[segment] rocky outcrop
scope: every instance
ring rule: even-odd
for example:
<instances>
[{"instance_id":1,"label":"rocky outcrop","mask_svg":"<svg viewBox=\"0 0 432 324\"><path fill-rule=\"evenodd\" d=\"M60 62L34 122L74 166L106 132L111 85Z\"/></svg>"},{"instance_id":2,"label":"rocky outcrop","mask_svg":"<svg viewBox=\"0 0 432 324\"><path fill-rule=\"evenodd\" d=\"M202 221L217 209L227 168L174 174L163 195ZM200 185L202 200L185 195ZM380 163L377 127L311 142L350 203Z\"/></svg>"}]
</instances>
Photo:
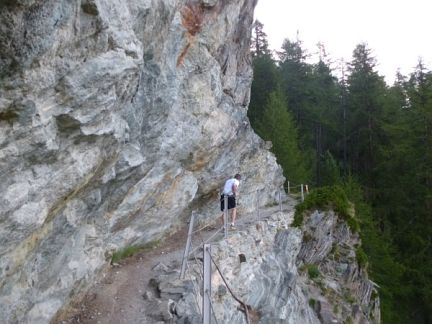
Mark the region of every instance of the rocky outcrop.
<instances>
[{"instance_id":1,"label":"rocky outcrop","mask_svg":"<svg viewBox=\"0 0 432 324\"><path fill-rule=\"evenodd\" d=\"M233 234L227 239L212 246L212 255L225 279L225 282L213 264L212 277L212 309L219 323L246 323L246 317L242 305L235 300L229 291L230 288L237 298L250 307L249 314L251 323L380 323L379 299L375 285L369 280L365 266L356 252L362 246L357 234L352 233L346 223L342 221L332 212L323 212L315 211L307 220L302 229L289 227L293 214L275 214L265 221L260 222L244 231ZM165 292L164 310L169 300L172 305L171 318L177 318L177 323L199 323L199 311L197 306L202 304L201 275L201 260L190 267L184 289L180 295L179 282L165 274L158 277L159 292ZM168 277L171 285L165 283Z\"/></svg>"},{"instance_id":2,"label":"rocky outcrop","mask_svg":"<svg viewBox=\"0 0 432 324\"><path fill-rule=\"evenodd\" d=\"M249 53L250 30L255 0L230 1L226 0L46 0L1 1L0 8L0 214L0 313L5 323L46 323L72 297L85 289L109 261L112 252L128 245L138 245L159 239L180 224L193 207L208 219L217 215L217 192L223 180L237 171L244 174L243 188L264 188L270 198L284 179L274 157L264 148L264 144L251 130L246 114L252 77ZM267 198L262 196L261 203L265 205Z\"/></svg>"},{"instance_id":3,"label":"rocky outcrop","mask_svg":"<svg viewBox=\"0 0 432 324\"><path fill-rule=\"evenodd\" d=\"M303 236L301 248L297 257L297 266L306 274L305 289L310 305L314 310L321 323L380 323L380 302L378 297L377 286L368 278L367 269L367 258L361 247L361 242L358 234L352 231L346 222L339 219L335 213L314 211L308 218L303 226Z\"/></svg>"}]
</instances>

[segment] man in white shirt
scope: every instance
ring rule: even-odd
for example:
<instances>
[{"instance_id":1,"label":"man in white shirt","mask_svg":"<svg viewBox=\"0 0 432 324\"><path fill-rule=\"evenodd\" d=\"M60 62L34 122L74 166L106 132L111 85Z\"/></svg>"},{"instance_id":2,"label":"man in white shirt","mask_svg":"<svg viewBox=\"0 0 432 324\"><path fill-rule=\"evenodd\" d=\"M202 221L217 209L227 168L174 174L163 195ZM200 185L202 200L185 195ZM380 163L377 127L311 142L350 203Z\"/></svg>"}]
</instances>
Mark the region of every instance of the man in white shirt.
<instances>
[{"instance_id":1,"label":"man in white shirt","mask_svg":"<svg viewBox=\"0 0 432 324\"><path fill-rule=\"evenodd\" d=\"M228 179L225 183L223 191L220 199L221 205L221 210L223 213L224 209L224 195L228 195L228 210L231 210L231 228L235 230L236 210L236 197L238 194L238 189L240 182L241 178L241 174L237 174L232 178ZM224 221L224 215L222 212L222 224Z\"/></svg>"}]
</instances>

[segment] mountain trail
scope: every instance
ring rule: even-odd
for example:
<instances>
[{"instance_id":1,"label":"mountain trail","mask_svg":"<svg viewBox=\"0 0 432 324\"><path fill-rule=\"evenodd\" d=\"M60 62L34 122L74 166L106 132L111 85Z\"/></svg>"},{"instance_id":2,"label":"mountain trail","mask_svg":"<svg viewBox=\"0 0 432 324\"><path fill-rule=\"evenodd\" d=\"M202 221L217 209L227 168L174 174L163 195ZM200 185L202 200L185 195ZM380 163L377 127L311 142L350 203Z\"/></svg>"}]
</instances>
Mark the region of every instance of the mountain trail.
<instances>
[{"instance_id":1,"label":"mountain trail","mask_svg":"<svg viewBox=\"0 0 432 324\"><path fill-rule=\"evenodd\" d=\"M151 305L145 301L151 296L158 294L150 279L155 277L160 269L167 266L176 269L180 272L182 260L188 232L187 223L184 226L157 246L111 265L103 278L92 286L82 300L71 304L69 308L52 321L53 324L136 324L151 324L155 322L149 322L147 314ZM212 243L223 239L223 230L216 234L221 229L213 226L198 232L192 239L193 247L197 247L213 235ZM239 213L235 231L240 231L257 222L258 212L247 214ZM260 219L263 220L279 211L279 205L260 208ZM296 201L289 196L283 205L283 212L293 211Z\"/></svg>"}]
</instances>

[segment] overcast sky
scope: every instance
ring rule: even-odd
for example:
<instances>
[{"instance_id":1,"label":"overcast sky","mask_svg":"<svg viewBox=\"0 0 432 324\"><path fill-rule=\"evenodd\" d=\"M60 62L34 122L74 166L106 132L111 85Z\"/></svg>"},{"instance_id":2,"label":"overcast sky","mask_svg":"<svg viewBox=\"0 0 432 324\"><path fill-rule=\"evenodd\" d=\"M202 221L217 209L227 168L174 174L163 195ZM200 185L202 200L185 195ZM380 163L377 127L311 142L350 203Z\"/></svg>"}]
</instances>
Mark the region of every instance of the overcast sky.
<instances>
[{"instance_id":1,"label":"overcast sky","mask_svg":"<svg viewBox=\"0 0 432 324\"><path fill-rule=\"evenodd\" d=\"M327 53L335 61L343 58L347 61L351 61L353 49L361 42L366 42L377 60L379 73L385 76L388 83L393 83L395 73L399 67L403 75L411 73L421 56L429 71L432 67L432 0L310 0L259 0L255 12L255 18L262 22L272 49L280 49L283 39L295 40L298 30L300 39L309 53L317 51L316 44L320 42L324 43Z\"/></svg>"}]
</instances>

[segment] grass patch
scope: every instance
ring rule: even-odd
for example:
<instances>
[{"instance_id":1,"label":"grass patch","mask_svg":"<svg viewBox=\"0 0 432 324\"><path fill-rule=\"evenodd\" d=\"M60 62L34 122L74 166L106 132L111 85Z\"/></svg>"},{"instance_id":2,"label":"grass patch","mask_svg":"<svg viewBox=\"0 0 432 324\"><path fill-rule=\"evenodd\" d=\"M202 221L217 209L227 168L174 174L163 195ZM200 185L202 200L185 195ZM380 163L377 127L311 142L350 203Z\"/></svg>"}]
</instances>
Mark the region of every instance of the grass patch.
<instances>
[{"instance_id":1,"label":"grass patch","mask_svg":"<svg viewBox=\"0 0 432 324\"><path fill-rule=\"evenodd\" d=\"M317 265L313 264L305 264L299 269L302 271L307 271L308 275L310 279L315 279L319 277L320 275L319 269L318 269Z\"/></svg>"},{"instance_id":2,"label":"grass patch","mask_svg":"<svg viewBox=\"0 0 432 324\"><path fill-rule=\"evenodd\" d=\"M332 247L330 253L330 254L334 254L338 252L338 246L335 241L334 243L333 241Z\"/></svg>"},{"instance_id":3,"label":"grass patch","mask_svg":"<svg viewBox=\"0 0 432 324\"><path fill-rule=\"evenodd\" d=\"M347 303L352 304L356 303L356 301L354 297L348 289L345 289L342 296L343 300L345 300Z\"/></svg>"},{"instance_id":4,"label":"grass patch","mask_svg":"<svg viewBox=\"0 0 432 324\"><path fill-rule=\"evenodd\" d=\"M323 210L334 210L339 216L345 220L353 232L359 232L359 225L357 221L354 217L354 210L353 206L348 199L344 190L339 186L326 186L328 187L323 187L312 190L309 195L306 196L304 202L297 205L292 226L297 227L302 227L303 222L306 211L316 208Z\"/></svg>"},{"instance_id":5,"label":"grass patch","mask_svg":"<svg viewBox=\"0 0 432 324\"><path fill-rule=\"evenodd\" d=\"M343 324L353 324L354 322L351 316L350 316L344 320Z\"/></svg>"},{"instance_id":6,"label":"grass patch","mask_svg":"<svg viewBox=\"0 0 432 324\"><path fill-rule=\"evenodd\" d=\"M317 286L320 288L322 295L326 296L329 292L330 291L332 290L330 289L328 289L325 284L323 280L321 279L323 278L319 278L314 280Z\"/></svg>"},{"instance_id":7,"label":"grass patch","mask_svg":"<svg viewBox=\"0 0 432 324\"><path fill-rule=\"evenodd\" d=\"M159 240L155 240L147 243L143 245L136 245L128 246L118 251L113 253L111 260L111 264L116 263L127 258L137 254L141 252L144 252L154 248L157 247L160 242Z\"/></svg>"},{"instance_id":8,"label":"grass patch","mask_svg":"<svg viewBox=\"0 0 432 324\"><path fill-rule=\"evenodd\" d=\"M368 258L366 254L362 248L360 247L359 246L356 250L356 258L358 263L361 268L363 268L367 265L368 261Z\"/></svg>"},{"instance_id":9,"label":"grass patch","mask_svg":"<svg viewBox=\"0 0 432 324\"><path fill-rule=\"evenodd\" d=\"M338 304L334 304L333 309L333 313L336 315L340 314L339 313L339 305Z\"/></svg>"},{"instance_id":10,"label":"grass patch","mask_svg":"<svg viewBox=\"0 0 432 324\"><path fill-rule=\"evenodd\" d=\"M14 111L10 110L7 110L3 112L0 112L0 120L6 121L10 124L12 124L12 122L18 118L18 114Z\"/></svg>"},{"instance_id":11,"label":"grass patch","mask_svg":"<svg viewBox=\"0 0 432 324\"><path fill-rule=\"evenodd\" d=\"M279 205L279 202L275 201L271 202L266 203L264 207L267 208L273 207Z\"/></svg>"},{"instance_id":12,"label":"grass patch","mask_svg":"<svg viewBox=\"0 0 432 324\"><path fill-rule=\"evenodd\" d=\"M316 300L312 298L310 298L309 301L309 306L314 309L316 304Z\"/></svg>"},{"instance_id":13,"label":"grass patch","mask_svg":"<svg viewBox=\"0 0 432 324\"><path fill-rule=\"evenodd\" d=\"M313 240L313 236L309 233L305 232L307 233L304 233L303 238L303 242L307 243L308 242Z\"/></svg>"}]
</instances>

